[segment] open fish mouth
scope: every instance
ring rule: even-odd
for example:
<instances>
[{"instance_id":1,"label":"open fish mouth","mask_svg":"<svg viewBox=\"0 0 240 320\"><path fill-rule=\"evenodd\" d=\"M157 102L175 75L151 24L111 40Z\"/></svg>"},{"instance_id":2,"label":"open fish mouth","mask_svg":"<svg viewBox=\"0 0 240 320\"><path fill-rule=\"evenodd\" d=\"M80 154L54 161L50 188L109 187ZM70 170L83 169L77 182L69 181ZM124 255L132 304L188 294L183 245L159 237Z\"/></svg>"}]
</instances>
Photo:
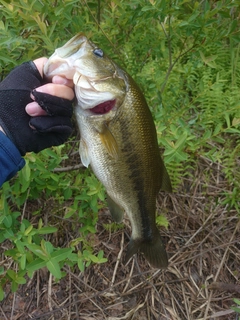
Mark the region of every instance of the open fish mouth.
<instances>
[{"instance_id":1,"label":"open fish mouth","mask_svg":"<svg viewBox=\"0 0 240 320\"><path fill-rule=\"evenodd\" d=\"M91 113L100 115L105 114L111 111L115 107L116 103L116 99L113 93L99 89L100 81L103 79L93 80L95 79L90 79L84 76L77 72L74 76L73 80L75 85L75 90L76 96L78 103L82 110L91 112Z\"/></svg>"},{"instance_id":2,"label":"open fish mouth","mask_svg":"<svg viewBox=\"0 0 240 320\"><path fill-rule=\"evenodd\" d=\"M90 109L90 111L96 114L105 114L111 111L114 107L116 103L116 99L113 100L107 101L106 101L97 105L94 107Z\"/></svg>"},{"instance_id":3,"label":"open fish mouth","mask_svg":"<svg viewBox=\"0 0 240 320\"><path fill-rule=\"evenodd\" d=\"M76 98L76 102L79 107L79 112L80 112L87 116L96 115L104 115L117 110L125 98L126 92L126 88L125 77L123 73L103 52L87 39L84 35L80 33L68 41L64 46L57 48L44 67L44 74L47 80L51 80L54 75L59 75L73 80Z\"/></svg>"}]
</instances>

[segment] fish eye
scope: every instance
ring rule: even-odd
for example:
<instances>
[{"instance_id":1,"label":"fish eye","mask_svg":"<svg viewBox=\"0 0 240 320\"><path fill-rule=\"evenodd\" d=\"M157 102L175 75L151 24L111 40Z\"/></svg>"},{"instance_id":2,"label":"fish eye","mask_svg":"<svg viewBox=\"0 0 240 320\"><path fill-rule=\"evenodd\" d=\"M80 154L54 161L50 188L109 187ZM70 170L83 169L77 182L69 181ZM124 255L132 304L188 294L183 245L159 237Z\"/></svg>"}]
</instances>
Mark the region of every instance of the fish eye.
<instances>
[{"instance_id":1,"label":"fish eye","mask_svg":"<svg viewBox=\"0 0 240 320\"><path fill-rule=\"evenodd\" d=\"M100 57L104 57L102 56L104 55L102 49L98 48L97 48L93 50L93 52L96 56Z\"/></svg>"}]
</instances>

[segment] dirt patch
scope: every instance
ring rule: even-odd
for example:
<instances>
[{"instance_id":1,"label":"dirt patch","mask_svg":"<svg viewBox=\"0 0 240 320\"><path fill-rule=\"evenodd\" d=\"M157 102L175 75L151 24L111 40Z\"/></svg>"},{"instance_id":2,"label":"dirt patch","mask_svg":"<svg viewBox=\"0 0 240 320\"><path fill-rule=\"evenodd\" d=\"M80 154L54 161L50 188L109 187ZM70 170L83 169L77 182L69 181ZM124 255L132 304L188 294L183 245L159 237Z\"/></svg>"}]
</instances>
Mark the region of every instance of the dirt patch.
<instances>
[{"instance_id":1,"label":"dirt patch","mask_svg":"<svg viewBox=\"0 0 240 320\"><path fill-rule=\"evenodd\" d=\"M10 288L6 287L6 298L0 305L0 319L24 320L29 319L60 319L101 320L129 319L142 320L148 319L177 320L196 320L217 319L237 320L239 316L230 308L234 305L233 298L240 298L240 222L239 213L223 204L225 197L224 193L230 192L232 188L225 183L220 165L215 165L204 159L200 159L193 172L189 172L176 192L169 194L160 193L157 202L158 211L166 213L169 221L169 230L163 229L161 231L169 256L169 267L165 270L152 269L144 258L140 255L131 259L127 265L123 264L124 253L131 233L129 221L125 219L125 228L115 232L108 232L103 225L112 220L107 209L100 211L96 234L94 240L96 251L103 250L108 259L107 263L88 267L84 273L65 267L66 277L57 283L46 269L36 272L32 278L14 294L10 293ZM58 245L67 246L72 237L68 227L68 222L59 218L59 222L64 230L64 237L57 235Z\"/></svg>"}]
</instances>

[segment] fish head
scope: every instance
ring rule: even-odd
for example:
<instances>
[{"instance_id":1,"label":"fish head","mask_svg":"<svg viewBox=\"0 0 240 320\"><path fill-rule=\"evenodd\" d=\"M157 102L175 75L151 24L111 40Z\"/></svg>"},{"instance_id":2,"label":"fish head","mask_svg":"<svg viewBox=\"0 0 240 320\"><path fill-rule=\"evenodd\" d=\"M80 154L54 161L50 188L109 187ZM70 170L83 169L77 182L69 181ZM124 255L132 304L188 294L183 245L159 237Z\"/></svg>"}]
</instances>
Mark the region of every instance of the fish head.
<instances>
[{"instance_id":1,"label":"fish head","mask_svg":"<svg viewBox=\"0 0 240 320\"><path fill-rule=\"evenodd\" d=\"M44 68L44 73L47 79L51 79L54 75L60 75L73 80L75 87L75 91L78 109L80 108L82 112L86 112L86 115L105 115L110 112L107 118L112 118L123 102L127 91L127 83L125 73L98 47L86 38L88 37L81 33L75 36L63 46L55 50L54 54L49 59Z\"/></svg>"}]
</instances>

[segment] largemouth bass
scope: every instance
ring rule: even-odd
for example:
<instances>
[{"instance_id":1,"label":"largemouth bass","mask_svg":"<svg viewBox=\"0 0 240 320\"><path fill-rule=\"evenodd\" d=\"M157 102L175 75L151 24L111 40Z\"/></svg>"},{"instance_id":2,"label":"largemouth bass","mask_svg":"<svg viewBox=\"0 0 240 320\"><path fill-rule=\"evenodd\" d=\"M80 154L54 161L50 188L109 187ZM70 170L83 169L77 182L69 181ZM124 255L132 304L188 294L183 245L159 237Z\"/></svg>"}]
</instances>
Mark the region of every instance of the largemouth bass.
<instances>
[{"instance_id":1,"label":"largemouth bass","mask_svg":"<svg viewBox=\"0 0 240 320\"><path fill-rule=\"evenodd\" d=\"M106 188L108 205L113 218L117 222L121 222L125 211L130 220L132 229L132 236L127 249L126 260L139 251L143 253L146 258L153 267L166 268L168 264L167 254L155 222L156 197L160 189L171 191L171 183L165 167L160 155L155 126L152 116L142 92L132 78L116 64L97 46L91 42L82 34L78 34L69 41L62 47L57 49L45 65L44 72L47 77L51 78L55 75L60 75L74 80L76 99L75 113L81 136L79 150L82 163L86 168L90 165L96 176Z\"/></svg>"}]
</instances>

